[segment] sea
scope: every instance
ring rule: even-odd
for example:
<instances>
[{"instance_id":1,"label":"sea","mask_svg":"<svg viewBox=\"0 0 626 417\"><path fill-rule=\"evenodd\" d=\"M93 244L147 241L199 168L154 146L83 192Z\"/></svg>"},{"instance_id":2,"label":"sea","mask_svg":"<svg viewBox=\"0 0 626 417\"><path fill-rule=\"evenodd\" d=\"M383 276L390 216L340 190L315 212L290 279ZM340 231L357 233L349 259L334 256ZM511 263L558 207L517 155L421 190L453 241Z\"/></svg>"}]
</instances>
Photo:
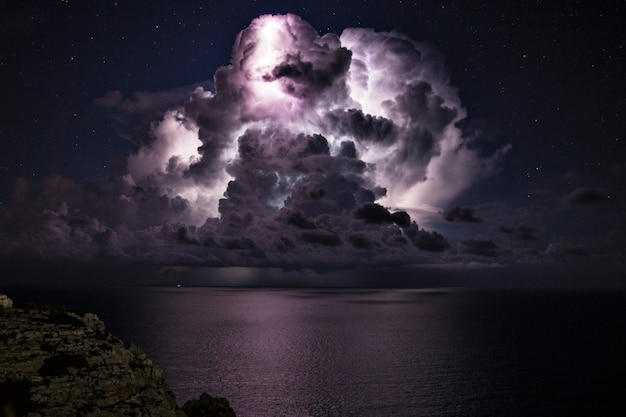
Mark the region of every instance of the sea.
<instances>
[{"instance_id":1,"label":"sea","mask_svg":"<svg viewBox=\"0 0 626 417\"><path fill-rule=\"evenodd\" d=\"M238 417L518 416L626 416L626 290L559 289L401 288L295 288L187 286L173 283L165 285L48 285L0 285L0 292L6 292L17 302L42 302L59 304L95 312L122 342L138 344L154 362L160 365L180 404L205 392L228 399Z\"/></svg>"}]
</instances>

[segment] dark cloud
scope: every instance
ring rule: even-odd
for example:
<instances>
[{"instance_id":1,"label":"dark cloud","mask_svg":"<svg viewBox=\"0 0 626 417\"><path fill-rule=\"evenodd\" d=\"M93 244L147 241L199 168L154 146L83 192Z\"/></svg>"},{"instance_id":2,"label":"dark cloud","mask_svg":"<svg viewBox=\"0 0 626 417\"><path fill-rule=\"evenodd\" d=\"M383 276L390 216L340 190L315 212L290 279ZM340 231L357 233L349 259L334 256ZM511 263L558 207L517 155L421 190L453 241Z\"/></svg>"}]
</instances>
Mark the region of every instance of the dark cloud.
<instances>
[{"instance_id":1,"label":"dark cloud","mask_svg":"<svg viewBox=\"0 0 626 417\"><path fill-rule=\"evenodd\" d=\"M491 239L469 239L461 241L461 251L466 253L483 256L494 257L499 256L497 251L498 247Z\"/></svg>"},{"instance_id":2,"label":"dark cloud","mask_svg":"<svg viewBox=\"0 0 626 417\"><path fill-rule=\"evenodd\" d=\"M576 206L587 205L591 204L605 201L608 197L605 191L600 189L590 188L578 188L569 194L563 197L563 202L568 205Z\"/></svg>"},{"instance_id":3,"label":"dark cloud","mask_svg":"<svg viewBox=\"0 0 626 417\"><path fill-rule=\"evenodd\" d=\"M340 149L339 156L348 158L353 159L357 158L357 153L356 148L354 142L348 141L343 141L340 145Z\"/></svg>"},{"instance_id":4,"label":"dark cloud","mask_svg":"<svg viewBox=\"0 0 626 417\"><path fill-rule=\"evenodd\" d=\"M341 246L342 244L340 237L333 233L324 231L317 232L302 232L302 239L306 242L327 246Z\"/></svg>"},{"instance_id":5,"label":"dark cloud","mask_svg":"<svg viewBox=\"0 0 626 417\"><path fill-rule=\"evenodd\" d=\"M582 245L573 243L563 243L553 242L547 247L545 252L549 257L560 260L564 259L570 256L579 257L586 257L590 255L589 249Z\"/></svg>"},{"instance_id":6,"label":"dark cloud","mask_svg":"<svg viewBox=\"0 0 626 417\"><path fill-rule=\"evenodd\" d=\"M447 222L459 222L478 223L482 223L482 219L475 216L474 213L474 209L466 207L455 206L455 207L441 214Z\"/></svg>"},{"instance_id":7,"label":"dark cloud","mask_svg":"<svg viewBox=\"0 0 626 417\"><path fill-rule=\"evenodd\" d=\"M378 225L388 223L394 223L400 227L405 228L409 227L411 224L410 216L404 211L399 211L392 213L382 206L375 203L366 203L356 208L354 212L354 218L365 221L368 224L376 224Z\"/></svg>"},{"instance_id":8,"label":"dark cloud","mask_svg":"<svg viewBox=\"0 0 626 417\"><path fill-rule=\"evenodd\" d=\"M393 213L391 213L391 218L394 223L403 228L408 228L411 224L411 219L408 213L404 211L397 211Z\"/></svg>"},{"instance_id":9,"label":"dark cloud","mask_svg":"<svg viewBox=\"0 0 626 417\"><path fill-rule=\"evenodd\" d=\"M367 236L363 233L355 233L348 236L348 240L355 248L362 249L371 249L373 245L372 243Z\"/></svg>"},{"instance_id":10,"label":"dark cloud","mask_svg":"<svg viewBox=\"0 0 626 417\"><path fill-rule=\"evenodd\" d=\"M415 227L406 230L408 238L421 250L432 252L442 252L449 248L450 246L446 238L435 231L430 232L423 230L419 230L416 225Z\"/></svg>"},{"instance_id":11,"label":"dark cloud","mask_svg":"<svg viewBox=\"0 0 626 417\"><path fill-rule=\"evenodd\" d=\"M271 71L271 73L263 75L263 80L268 82L281 81L283 92L301 99L318 99L323 92L336 84L343 82L351 60L351 52L344 48L319 48L316 52L314 57L315 61L305 61L300 54L287 54L282 62L278 63Z\"/></svg>"},{"instance_id":12,"label":"dark cloud","mask_svg":"<svg viewBox=\"0 0 626 417\"><path fill-rule=\"evenodd\" d=\"M336 110L325 114L325 120L327 124L327 128L338 133L355 139L360 142L366 143L369 142L389 144L396 140L398 133L395 128L393 121L386 118L365 114L361 110L355 109L350 109L346 110Z\"/></svg>"},{"instance_id":13,"label":"dark cloud","mask_svg":"<svg viewBox=\"0 0 626 417\"><path fill-rule=\"evenodd\" d=\"M253 240L247 237L228 237L221 240L226 249L235 249L239 250L252 249L256 246Z\"/></svg>"},{"instance_id":14,"label":"dark cloud","mask_svg":"<svg viewBox=\"0 0 626 417\"><path fill-rule=\"evenodd\" d=\"M177 241L184 244L190 244L197 245L199 244L198 240L189 237L187 228L183 226L182 226L177 229L176 234Z\"/></svg>"},{"instance_id":15,"label":"dark cloud","mask_svg":"<svg viewBox=\"0 0 626 417\"><path fill-rule=\"evenodd\" d=\"M355 218L364 220L366 223L373 224L391 223L393 220L390 212L382 206L374 203L369 203L361 206L356 209L354 213Z\"/></svg>"},{"instance_id":16,"label":"dark cloud","mask_svg":"<svg viewBox=\"0 0 626 417\"><path fill-rule=\"evenodd\" d=\"M514 239L522 241L535 241L540 239L537 236L537 229L533 227L529 226L521 225L511 227L502 225L497 229L501 232L509 236Z\"/></svg>"},{"instance_id":17,"label":"dark cloud","mask_svg":"<svg viewBox=\"0 0 626 417\"><path fill-rule=\"evenodd\" d=\"M286 214L287 218L287 224L303 229L315 229L316 227L315 223L305 217L302 213L298 212L290 212Z\"/></svg>"}]
</instances>

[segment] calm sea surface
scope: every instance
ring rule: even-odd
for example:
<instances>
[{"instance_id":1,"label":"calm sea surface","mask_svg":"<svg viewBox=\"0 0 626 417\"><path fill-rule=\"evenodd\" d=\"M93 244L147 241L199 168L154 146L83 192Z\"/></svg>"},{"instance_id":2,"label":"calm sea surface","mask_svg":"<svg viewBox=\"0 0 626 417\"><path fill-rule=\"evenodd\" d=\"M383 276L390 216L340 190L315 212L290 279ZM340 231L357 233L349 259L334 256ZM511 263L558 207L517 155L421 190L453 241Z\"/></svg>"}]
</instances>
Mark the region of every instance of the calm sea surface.
<instances>
[{"instance_id":1,"label":"calm sea surface","mask_svg":"<svg viewBox=\"0 0 626 417\"><path fill-rule=\"evenodd\" d=\"M448 289L426 290L386 290L294 289L290 290L144 287L125 288L23 290L10 295L18 301L44 301L76 306L99 314L110 330L124 341L139 344L161 367L181 403L204 392L228 398L239 417L288 416L584 416L626 415L626 293L622 291L481 291Z\"/></svg>"}]
</instances>

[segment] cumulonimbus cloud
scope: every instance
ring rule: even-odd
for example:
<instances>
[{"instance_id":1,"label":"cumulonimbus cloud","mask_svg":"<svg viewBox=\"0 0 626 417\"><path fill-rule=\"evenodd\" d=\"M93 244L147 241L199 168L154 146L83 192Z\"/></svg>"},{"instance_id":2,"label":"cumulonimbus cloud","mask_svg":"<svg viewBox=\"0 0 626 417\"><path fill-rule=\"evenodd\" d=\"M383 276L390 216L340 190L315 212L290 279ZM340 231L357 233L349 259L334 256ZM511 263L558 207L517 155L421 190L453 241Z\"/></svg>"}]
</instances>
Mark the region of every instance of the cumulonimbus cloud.
<instances>
[{"instance_id":1,"label":"cumulonimbus cloud","mask_svg":"<svg viewBox=\"0 0 626 417\"><path fill-rule=\"evenodd\" d=\"M274 160L262 169L277 176L277 184L268 196L273 202L287 198L306 181L302 165L287 166L294 159L286 150L313 135L322 135L328 144L329 158L310 159L307 169L316 170L315 163L339 173L348 168L337 159L349 154L365 165L361 172L354 173L367 188L386 189L385 193L378 193L375 198L388 207L418 208L443 205L483 177L491 174L508 147L504 147L488 157L481 156L473 145L475 138L464 138L456 124L466 113L443 65L443 58L429 48L395 32L376 32L371 29L346 29L339 37L333 34L319 36L313 27L295 15L266 15L256 19L236 37L230 66L219 68L215 75L215 92L196 90L178 111L177 122L186 127L201 142L196 155L182 155L172 150L172 144L187 141L186 129L174 128L165 134L157 132L170 120L167 116L154 129L155 140L149 145L162 153L157 159L155 151L142 154L142 150L128 162L131 171L153 170L156 175L166 171L165 161L176 158L184 169L181 174L192 178L202 189L197 195L210 194L205 205L207 215L215 215L218 203L215 196L221 196L229 180L239 180L232 165L253 165L258 171L261 161ZM240 154L242 141L255 134L260 158L246 158ZM151 166L156 158L161 164L157 170ZM278 188L283 189L282 195L275 195Z\"/></svg>"},{"instance_id":2,"label":"cumulonimbus cloud","mask_svg":"<svg viewBox=\"0 0 626 417\"><path fill-rule=\"evenodd\" d=\"M223 250L246 251L251 258L262 259L270 253L285 254L304 246L322 259L338 247L347 248L344 252L390 249L384 256L410 257L407 247L440 252L449 246L444 237L418 228L405 211L445 205L479 180L495 172L508 145L487 156L480 154L476 136L465 137L456 124L467 115L438 53L396 32L376 32L371 29L347 29L340 35L321 35L300 17L291 14L260 16L236 36L230 64L215 71L213 91L198 87L179 104L163 109L170 95L153 95L157 102L150 106L150 95L141 94L141 107L123 99L119 93L109 93L95 104L133 113L123 121L140 119L143 106L152 116L156 108L161 116L137 130L138 138L132 138L133 126L125 126L124 135L138 145L138 151L127 158L125 171L90 194L83 189L68 210L55 208L50 217L58 220L70 216L72 207L100 219L95 230L109 227L113 236L100 235L97 245L110 251L134 257L144 243L156 238L185 247L184 252L195 259L230 259Z\"/></svg>"}]
</instances>

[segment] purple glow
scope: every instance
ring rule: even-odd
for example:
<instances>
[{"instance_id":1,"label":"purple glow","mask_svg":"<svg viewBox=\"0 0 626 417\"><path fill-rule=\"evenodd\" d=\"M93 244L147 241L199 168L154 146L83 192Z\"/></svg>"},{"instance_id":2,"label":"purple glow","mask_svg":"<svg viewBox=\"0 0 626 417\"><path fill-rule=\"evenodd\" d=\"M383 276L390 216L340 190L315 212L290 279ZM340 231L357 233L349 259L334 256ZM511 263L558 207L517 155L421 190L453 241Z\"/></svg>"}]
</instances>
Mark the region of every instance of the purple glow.
<instances>
[{"instance_id":1,"label":"purple glow","mask_svg":"<svg viewBox=\"0 0 626 417\"><path fill-rule=\"evenodd\" d=\"M129 172L135 184L167 186L172 196L181 195L192 203L189 221L201 223L208 217L219 215L218 203L231 180L240 181L242 171L262 170L264 174L277 175L278 181L258 196L262 204L279 208L311 179L310 171L332 171L345 176L348 168L341 154L342 142L354 147L357 158L366 164L366 169L349 172L365 189L384 188L387 194L376 195L376 201L393 208L438 210L479 178L492 174L507 146L486 159L468 147L472 139L464 138L454 124L465 117L456 89L450 85L441 57L426 47L398 33L375 32L370 29L347 29L339 36L330 33L320 37L313 27L295 15L265 15L256 19L238 35L233 48L231 64L218 70L215 75L215 94L198 88L182 108L173 110L154 129L154 141L129 158ZM329 154L307 160L305 170L293 167L298 162L293 150L314 133L321 135L328 141ZM258 152L250 160L241 154L241 140L253 131ZM199 139L202 149L198 155L190 149ZM166 162L177 161L174 169Z\"/></svg>"}]
</instances>

